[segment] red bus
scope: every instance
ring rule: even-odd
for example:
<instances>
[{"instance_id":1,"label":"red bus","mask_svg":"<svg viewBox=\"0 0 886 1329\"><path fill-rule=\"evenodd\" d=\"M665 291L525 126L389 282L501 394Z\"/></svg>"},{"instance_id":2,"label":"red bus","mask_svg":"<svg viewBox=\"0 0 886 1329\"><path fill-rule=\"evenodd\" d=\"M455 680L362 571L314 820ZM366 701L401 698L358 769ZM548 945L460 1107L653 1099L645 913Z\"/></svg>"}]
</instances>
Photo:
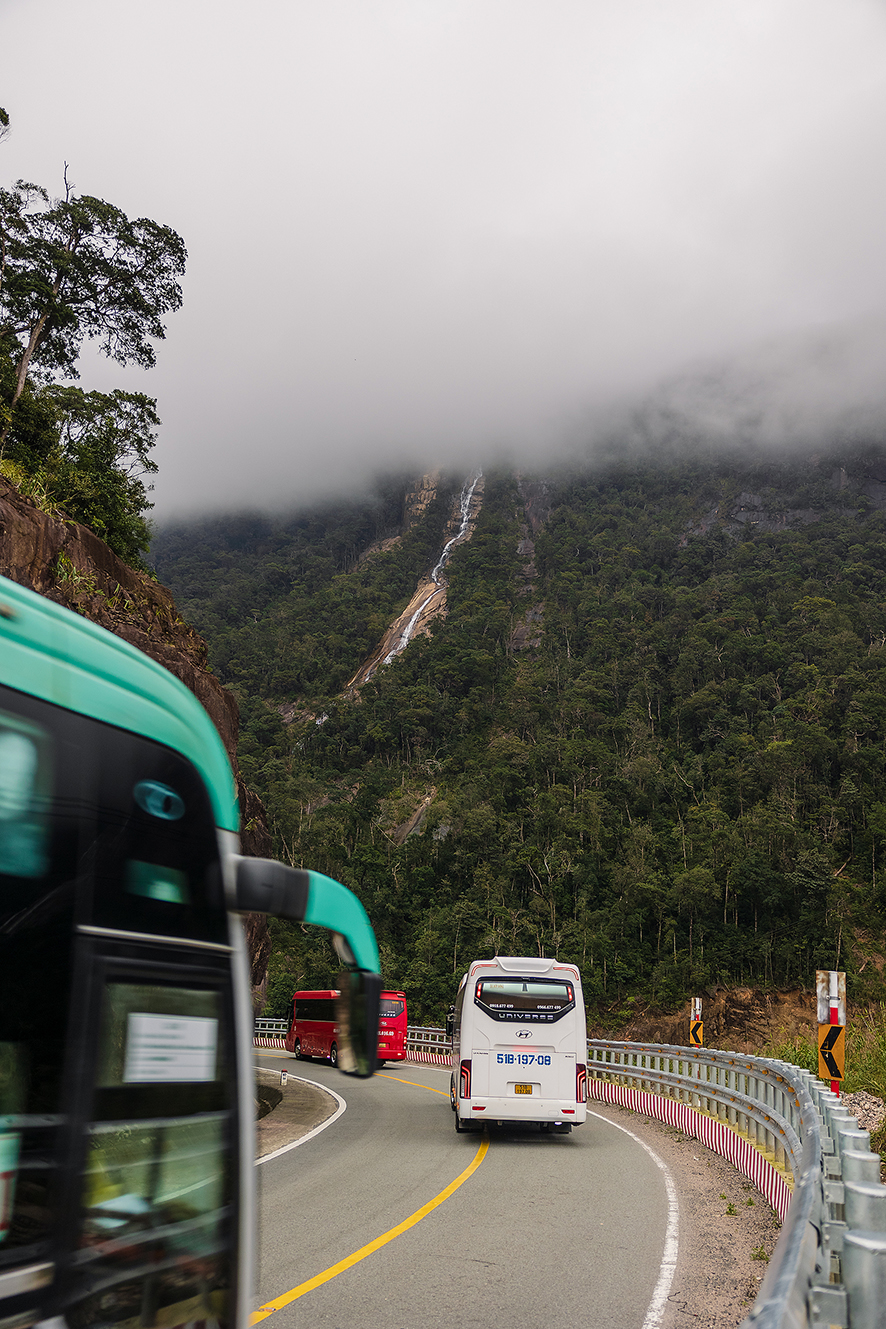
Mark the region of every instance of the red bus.
<instances>
[{"instance_id":1,"label":"red bus","mask_svg":"<svg viewBox=\"0 0 886 1329\"><path fill-rule=\"evenodd\" d=\"M298 1058L322 1058L330 1061L333 1066L337 1066L340 1040L336 1012L337 989L299 991L294 994L290 1026L284 1046ZM403 1061L406 1056L407 1009L405 992L383 991L380 998L378 1048L378 1066L387 1061Z\"/></svg>"}]
</instances>

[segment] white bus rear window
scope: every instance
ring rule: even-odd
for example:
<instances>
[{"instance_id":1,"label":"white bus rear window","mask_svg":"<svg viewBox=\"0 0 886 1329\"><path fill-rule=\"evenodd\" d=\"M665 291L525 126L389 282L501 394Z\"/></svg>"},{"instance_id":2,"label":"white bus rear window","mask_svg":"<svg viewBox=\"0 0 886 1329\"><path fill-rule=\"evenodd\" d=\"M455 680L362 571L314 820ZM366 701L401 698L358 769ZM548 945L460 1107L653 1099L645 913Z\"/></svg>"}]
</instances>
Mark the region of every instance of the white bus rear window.
<instances>
[{"instance_id":1,"label":"white bus rear window","mask_svg":"<svg viewBox=\"0 0 886 1329\"><path fill-rule=\"evenodd\" d=\"M555 1020L574 1007L574 986L568 982L528 978L481 979L476 982L475 1001L489 1015L496 1020L529 1019L544 1021Z\"/></svg>"}]
</instances>

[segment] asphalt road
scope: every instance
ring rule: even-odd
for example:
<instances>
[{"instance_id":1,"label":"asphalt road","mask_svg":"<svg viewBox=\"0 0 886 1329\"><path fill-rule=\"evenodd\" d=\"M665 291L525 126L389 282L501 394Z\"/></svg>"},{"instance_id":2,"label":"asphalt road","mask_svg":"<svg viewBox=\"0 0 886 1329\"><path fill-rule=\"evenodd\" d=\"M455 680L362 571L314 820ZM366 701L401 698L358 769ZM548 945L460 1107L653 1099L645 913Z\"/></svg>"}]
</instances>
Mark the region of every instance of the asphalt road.
<instances>
[{"instance_id":1,"label":"asphalt road","mask_svg":"<svg viewBox=\"0 0 886 1329\"><path fill-rule=\"evenodd\" d=\"M258 1055L256 1064L306 1077L342 1096L348 1108L328 1127L259 1167L260 1269L256 1303L275 1329L450 1329L503 1323L510 1329L536 1329L545 1324L590 1323L597 1329L656 1329L671 1202L662 1168L637 1137L597 1116L565 1137L526 1128L456 1135L448 1099L449 1068L388 1065L368 1082L346 1077L328 1066L269 1052ZM370 1252L349 1266L347 1259L369 1245ZM382 1243L378 1241L402 1225L404 1229Z\"/></svg>"}]
</instances>

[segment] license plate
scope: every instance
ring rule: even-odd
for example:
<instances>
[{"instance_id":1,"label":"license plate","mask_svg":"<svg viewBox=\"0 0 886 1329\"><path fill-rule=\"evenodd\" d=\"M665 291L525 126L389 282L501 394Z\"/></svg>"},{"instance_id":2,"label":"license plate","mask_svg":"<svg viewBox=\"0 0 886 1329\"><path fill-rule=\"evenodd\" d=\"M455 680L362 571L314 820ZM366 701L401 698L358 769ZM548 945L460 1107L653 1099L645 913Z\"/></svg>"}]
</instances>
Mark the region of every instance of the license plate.
<instances>
[{"instance_id":1,"label":"license plate","mask_svg":"<svg viewBox=\"0 0 886 1329\"><path fill-rule=\"evenodd\" d=\"M515 1094L532 1094L532 1084L515 1084Z\"/></svg>"}]
</instances>

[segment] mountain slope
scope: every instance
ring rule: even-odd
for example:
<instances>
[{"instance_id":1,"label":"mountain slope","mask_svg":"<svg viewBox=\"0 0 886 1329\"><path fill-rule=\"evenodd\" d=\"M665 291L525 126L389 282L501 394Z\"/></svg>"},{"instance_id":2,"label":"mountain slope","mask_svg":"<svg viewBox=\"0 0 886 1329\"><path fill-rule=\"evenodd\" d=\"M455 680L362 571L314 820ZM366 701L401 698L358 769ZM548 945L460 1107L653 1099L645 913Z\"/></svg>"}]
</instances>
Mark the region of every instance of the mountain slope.
<instances>
[{"instance_id":1,"label":"mountain slope","mask_svg":"<svg viewBox=\"0 0 886 1329\"><path fill-rule=\"evenodd\" d=\"M300 517L295 544L271 522L261 535L283 577L279 594L266 592L249 628L222 622L223 580L201 599L187 569L222 559L210 529L160 534L156 564L197 614L220 675L235 688L244 716L240 753L244 773L262 791L282 854L338 877L360 893L377 928L387 980L409 989L416 1018L439 1021L451 999L454 977L472 953L551 952L580 963L591 1002L623 1012L635 998L676 1006L686 994L716 983L810 983L815 967L846 967L854 994L881 995L886 813L886 487L879 453L844 451L829 458L727 458L634 464L544 478L490 472L473 537L450 558L447 615L362 687L357 701L339 695L443 544L444 504L432 505L394 550L307 579L340 540L341 523L369 525L376 498L348 514L327 512L313 544ZM328 981L330 959L325 947L280 927L271 988L280 1004L293 984ZM254 541L244 563L231 556L232 599L258 600L273 573Z\"/></svg>"}]
</instances>

